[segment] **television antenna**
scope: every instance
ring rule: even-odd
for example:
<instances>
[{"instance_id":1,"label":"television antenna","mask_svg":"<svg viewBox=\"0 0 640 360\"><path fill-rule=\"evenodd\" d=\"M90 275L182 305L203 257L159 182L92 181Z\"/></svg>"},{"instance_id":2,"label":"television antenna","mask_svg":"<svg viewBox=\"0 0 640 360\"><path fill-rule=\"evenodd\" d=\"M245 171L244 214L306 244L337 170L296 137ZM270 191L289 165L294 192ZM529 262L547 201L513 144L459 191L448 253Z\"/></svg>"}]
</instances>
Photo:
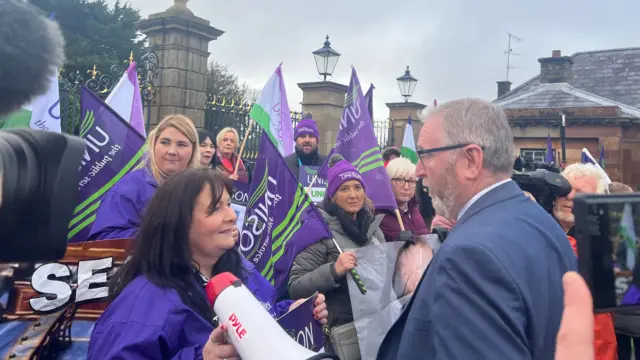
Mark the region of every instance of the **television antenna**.
<instances>
[{"instance_id":1,"label":"television antenna","mask_svg":"<svg viewBox=\"0 0 640 360\"><path fill-rule=\"evenodd\" d=\"M508 46L506 51L504 52L507 56L506 81L507 80L508 82L509 78L510 69L514 69L516 67L511 66L511 56L520 56L521 54L513 52L512 45L512 41L515 42L521 42L524 40L523 39L511 33L507 33L508 35Z\"/></svg>"}]
</instances>

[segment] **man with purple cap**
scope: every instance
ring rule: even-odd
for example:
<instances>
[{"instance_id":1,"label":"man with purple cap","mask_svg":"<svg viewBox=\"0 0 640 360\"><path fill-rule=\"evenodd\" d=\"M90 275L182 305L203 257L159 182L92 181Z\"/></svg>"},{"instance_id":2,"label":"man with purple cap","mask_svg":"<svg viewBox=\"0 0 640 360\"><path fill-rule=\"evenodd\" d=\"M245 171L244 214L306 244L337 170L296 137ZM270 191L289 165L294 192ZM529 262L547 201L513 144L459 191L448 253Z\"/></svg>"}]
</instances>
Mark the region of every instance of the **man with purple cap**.
<instances>
[{"instance_id":1,"label":"man with purple cap","mask_svg":"<svg viewBox=\"0 0 640 360\"><path fill-rule=\"evenodd\" d=\"M295 152L285 158L286 163L292 171L297 179L299 180L300 168L302 166L309 166L320 167L325 163L326 156L320 155L318 151L319 132L315 121L311 118L311 114L305 114L302 120L296 125L294 132L294 139L296 143L295 148Z\"/></svg>"}]
</instances>

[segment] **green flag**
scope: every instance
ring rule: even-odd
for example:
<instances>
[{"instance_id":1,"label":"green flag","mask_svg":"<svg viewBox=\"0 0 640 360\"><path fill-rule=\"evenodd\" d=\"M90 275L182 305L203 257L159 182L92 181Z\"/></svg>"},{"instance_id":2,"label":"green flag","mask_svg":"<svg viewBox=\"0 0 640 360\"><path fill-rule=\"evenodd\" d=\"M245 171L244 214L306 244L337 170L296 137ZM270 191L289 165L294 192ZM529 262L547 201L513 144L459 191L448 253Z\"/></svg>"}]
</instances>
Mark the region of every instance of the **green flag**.
<instances>
[{"instance_id":1,"label":"green flag","mask_svg":"<svg viewBox=\"0 0 640 360\"><path fill-rule=\"evenodd\" d=\"M407 121L407 125L405 130L403 142L401 150L402 157L409 159L413 164L416 164L418 160L415 143L413 130L411 117L409 117Z\"/></svg>"}]
</instances>

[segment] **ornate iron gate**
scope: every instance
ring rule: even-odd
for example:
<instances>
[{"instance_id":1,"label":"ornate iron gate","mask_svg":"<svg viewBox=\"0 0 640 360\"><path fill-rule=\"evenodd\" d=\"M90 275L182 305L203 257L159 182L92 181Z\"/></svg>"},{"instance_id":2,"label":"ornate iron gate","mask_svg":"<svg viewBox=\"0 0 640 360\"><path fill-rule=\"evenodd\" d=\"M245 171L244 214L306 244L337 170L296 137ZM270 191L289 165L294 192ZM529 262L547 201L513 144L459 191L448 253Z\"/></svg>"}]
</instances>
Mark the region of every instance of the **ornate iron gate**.
<instances>
[{"instance_id":1,"label":"ornate iron gate","mask_svg":"<svg viewBox=\"0 0 640 360\"><path fill-rule=\"evenodd\" d=\"M79 135L81 119L80 100L80 86L84 85L89 89L99 95L103 100L107 98L117 83L123 75L126 69L121 66L116 64L111 67L108 73L102 73L95 67L87 72L89 78L85 81L84 76L78 72L64 76L64 70L59 71L59 76L61 128L63 132L75 135ZM141 60L137 65L138 78L142 97L143 105L147 110L146 128L149 132L150 118L150 113L149 109L154 99L155 95L154 81L157 76L158 62L158 58L154 48L148 48L145 53L141 56ZM123 63L128 66L133 60L133 52L129 59Z\"/></svg>"}]
</instances>

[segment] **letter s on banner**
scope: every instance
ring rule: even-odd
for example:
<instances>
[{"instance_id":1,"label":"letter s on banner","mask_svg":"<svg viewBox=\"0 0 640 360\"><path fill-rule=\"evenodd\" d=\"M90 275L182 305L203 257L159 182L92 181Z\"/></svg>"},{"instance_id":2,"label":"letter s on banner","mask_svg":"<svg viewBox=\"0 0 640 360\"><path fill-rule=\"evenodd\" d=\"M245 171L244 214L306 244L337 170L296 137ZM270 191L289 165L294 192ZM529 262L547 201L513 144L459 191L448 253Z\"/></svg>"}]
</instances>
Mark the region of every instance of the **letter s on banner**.
<instances>
[{"instance_id":1,"label":"letter s on banner","mask_svg":"<svg viewBox=\"0 0 640 360\"><path fill-rule=\"evenodd\" d=\"M105 298L108 296L107 273L105 272L94 274L94 271L99 270L111 269L113 262L113 257L100 259L79 261L78 272L78 284L76 292L76 302L78 302L95 299ZM101 282L104 286L90 289L90 284L100 284Z\"/></svg>"},{"instance_id":2,"label":"letter s on banner","mask_svg":"<svg viewBox=\"0 0 640 360\"><path fill-rule=\"evenodd\" d=\"M34 290L42 294L55 294L55 299L50 300L43 296L30 299L29 302L32 308L36 311L50 311L65 305L70 299L72 292L70 285L63 281L47 279L51 274L57 278L70 276L72 271L65 265L57 263L51 263L40 266L33 274L31 280L31 285Z\"/></svg>"}]
</instances>

